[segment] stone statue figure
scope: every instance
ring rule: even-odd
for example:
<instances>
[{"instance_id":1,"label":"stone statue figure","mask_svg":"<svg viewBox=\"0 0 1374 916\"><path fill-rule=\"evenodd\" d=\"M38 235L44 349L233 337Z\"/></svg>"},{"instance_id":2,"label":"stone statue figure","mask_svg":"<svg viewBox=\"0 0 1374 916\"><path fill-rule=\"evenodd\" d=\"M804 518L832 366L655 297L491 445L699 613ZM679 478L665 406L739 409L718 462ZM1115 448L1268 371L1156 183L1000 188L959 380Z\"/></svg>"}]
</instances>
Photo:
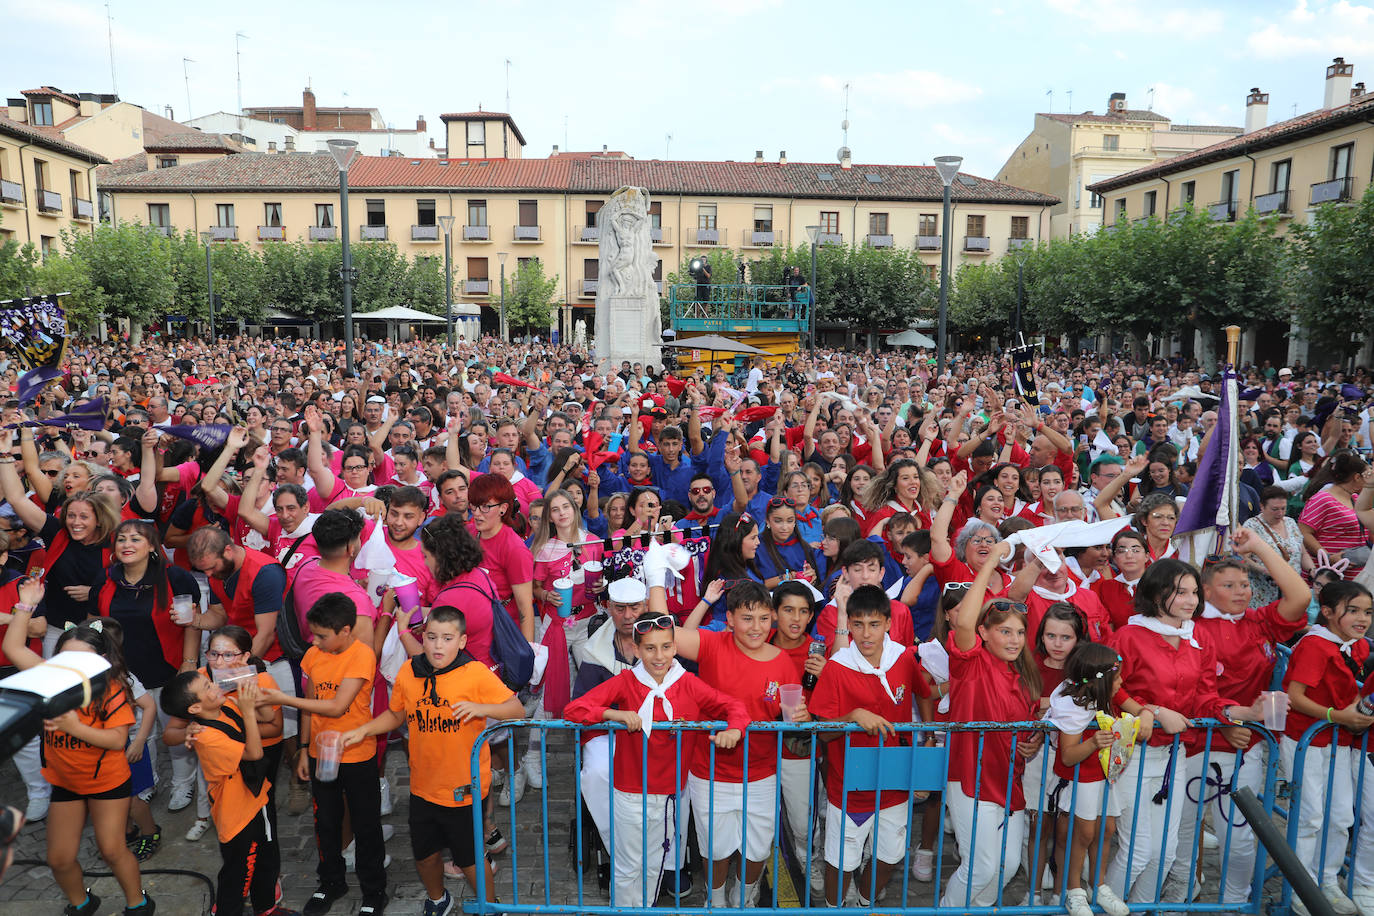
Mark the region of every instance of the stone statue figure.
<instances>
[{"instance_id":1,"label":"stone statue figure","mask_svg":"<svg viewBox=\"0 0 1374 916\"><path fill-rule=\"evenodd\" d=\"M649 364L660 364L661 327L658 289L652 277L655 263L650 232L649 195L644 188L624 187L615 192L599 213L600 239L595 331L596 350L603 366L627 360Z\"/></svg>"}]
</instances>

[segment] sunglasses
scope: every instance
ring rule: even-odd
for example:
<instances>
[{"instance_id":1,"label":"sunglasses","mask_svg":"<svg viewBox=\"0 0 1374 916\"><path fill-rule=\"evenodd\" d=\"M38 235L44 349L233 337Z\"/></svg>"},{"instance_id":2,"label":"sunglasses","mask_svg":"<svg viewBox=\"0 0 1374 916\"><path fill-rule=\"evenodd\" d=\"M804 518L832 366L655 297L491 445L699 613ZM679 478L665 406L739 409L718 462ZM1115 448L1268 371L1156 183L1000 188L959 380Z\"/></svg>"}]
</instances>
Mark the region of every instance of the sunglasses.
<instances>
[{"instance_id":1,"label":"sunglasses","mask_svg":"<svg viewBox=\"0 0 1374 916\"><path fill-rule=\"evenodd\" d=\"M1021 602L1012 601L1008 599L996 599L988 603L989 608L1001 612L1007 612L1012 611L1027 615L1027 606Z\"/></svg>"},{"instance_id":2,"label":"sunglasses","mask_svg":"<svg viewBox=\"0 0 1374 916\"><path fill-rule=\"evenodd\" d=\"M642 635L647 634L655 629L672 630L675 625L674 617L664 614L655 617L637 620L633 623L633 629L636 634Z\"/></svg>"},{"instance_id":3,"label":"sunglasses","mask_svg":"<svg viewBox=\"0 0 1374 916\"><path fill-rule=\"evenodd\" d=\"M972 587L973 582L949 582L944 584L941 594L956 591L963 591Z\"/></svg>"},{"instance_id":4,"label":"sunglasses","mask_svg":"<svg viewBox=\"0 0 1374 916\"><path fill-rule=\"evenodd\" d=\"M42 473L51 478L56 478L60 474L60 470L52 469L44 469Z\"/></svg>"},{"instance_id":5,"label":"sunglasses","mask_svg":"<svg viewBox=\"0 0 1374 916\"><path fill-rule=\"evenodd\" d=\"M712 493L716 489L712 486L707 486L705 487L693 487L689 489L689 495L700 495Z\"/></svg>"},{"instance_id":6,"label":"sunglasses","mask_svg":"<svg viewBox=\"0 0 1374 916\"><path fill-rule=\"evenodd\" d=\"M767 508L770 510L781 507L795 507L795 503L791 498L785 497L774 497L768 501Z\"/></svg>"}]
</instances>

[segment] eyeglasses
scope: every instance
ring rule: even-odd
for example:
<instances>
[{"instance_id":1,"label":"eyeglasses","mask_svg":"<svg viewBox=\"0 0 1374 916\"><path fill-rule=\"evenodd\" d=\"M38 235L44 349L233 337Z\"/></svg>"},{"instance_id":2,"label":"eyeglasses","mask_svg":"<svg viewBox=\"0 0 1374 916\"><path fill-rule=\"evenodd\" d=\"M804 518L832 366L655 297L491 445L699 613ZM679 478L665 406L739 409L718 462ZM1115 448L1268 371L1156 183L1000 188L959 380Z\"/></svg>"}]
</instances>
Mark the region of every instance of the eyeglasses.
<instances>
[{"instance_id":1,"label":"eyeglasses","mask_svg":"<svg viewBox=\"0 0 1374 916\"><path fill-rule=\"evenodd\" d=\"M61 472L57 469L43 469L42 473L51 478L56 478Z\"/></svg>"},{"instance_id":2,"label":"eyeglasses","mask_svg":"<svg viewBox=\"0 0 1374 916\"><path fill-rule=\"evenodd\" d=\"M990 546L994 545L998 542L996 538L992 537L974 537L970 539L969 543L976 546Z\"/></svg>"},{"instance_id":3,"label":"eyeglasses","mask_svg":"<svg viewBox=\"0 0 1374 916\"><path fill-rule=\"evenodd\" d=\"M1013 601L1006 599L996 599L988 603L989 607L1000 612L1007 612L1012 611L1027 614L1027 607L1024 603Z\"/></svg>"},{"instance_id":4,"label":"eyeglasses","mask_svg":"<svg viewBox=\"0 0 1374 916\"><path fill-rule=\"evenodd\" d=\"M703 487L693 487L689 489L689 495L700 495L712 493L716 489L712 486L707 486Z\"/></svg>"},{"instance_id":5,"label":"eyeglasses","mask_svg":"<svg viewBox=\"0 0 1374 916\"><path fill-rule=\"evenodd\" d=\"M674 617L664 614L655 617L637 620L633 623L633 629L636 634L643 635L648 633L655 629L672 630L675 625Z\"/></svg>"},{"instance_id":6,"label":"eyeglasses","mask_svg":"<svg viewBox=\"0 0 1374 916\"><path fill-rule=\"evenodd\" d=\"M944 584L941 594L953 591L961 591L966 590L972 587L973 582L949 582Z\"/></svg>"},{"instance_id":7,"label":"eyeglasses","mask_svg":"<svg viewBox=\"0 0 1374 916\"><path fill-rule=\"evenodd\" d=\"M489 512L493 510L501 508L505 504L501 502L491 502L489 503L481 504L475 507L475 511L484 512L482 513Z\"/></svg>"},{"instance_id":8,"label":"eyeglasses","mask_svg":"<svg viewBox=\"0 0 1374 916\"><path fill-rule=\"evenodd\" d=\"M289 426L275 426L271 428L273 432L279 432L289 434L293 432L293 429Z\"/></svg>"},{"instance_id":9,"label":"eyeglasses","mask_svg":"<svg viewBox=\"0 0 1374 916\"><path fill-rule=\"evenodd\" d=\"M246 653L235 651L231 652L225 651L207 651L206 654L207 659L227 660L235 658Z\"/></svg>"},{"instance_id":10,"label":"eyeglasses","mask_svg":"<svg viewBox=\"0 0 1374 916\"><path fill-rule=\"evenodd\" d=\"M1139 555L1145 553L1144 549L1138 546L1122 546L1114 549L1114 553L1121 555Z\"/></svg>"},{"instance_id":11,"label":"eyeglasses","mask_svg":"<svg viewBox=\"0 0 1374 916\"><path fill-rule=\"evenodd\" d=\"M351 465L344 465L342 469L345 471L361 471L368 469L366 464L361 465L353 464Z\"/></svg>"}]
</instances>

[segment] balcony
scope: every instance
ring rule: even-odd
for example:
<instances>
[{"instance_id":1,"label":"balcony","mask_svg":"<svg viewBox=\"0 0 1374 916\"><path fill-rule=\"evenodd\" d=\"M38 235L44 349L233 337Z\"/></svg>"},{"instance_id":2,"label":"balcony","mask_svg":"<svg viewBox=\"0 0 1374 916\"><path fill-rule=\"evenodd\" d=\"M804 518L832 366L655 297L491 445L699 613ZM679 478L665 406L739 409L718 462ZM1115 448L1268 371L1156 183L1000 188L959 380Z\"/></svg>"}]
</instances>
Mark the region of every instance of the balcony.
<instances>
[{"instance_id":1,"label":"balcony","mask_svg":"<svg viewBox=\"0 0 1374 916\"><path fill-rule=\"evenodd\" d=\"M359 227L359 239L365 241L385 241L388 237L388 227L385 225L363 225Z\"/></svg>"},{"instance_id":2,"label":"balcony","mask_svg":"<svg viewBox=\"0 0 1374 916\"><path fill-rule=\"evenodd\" d=\"M537 242L541 241L540 227L536 225L534 226L515 226L514 231L513 240L517 242Z\"/></svg>"},{"instance_id":3,"label":"balcony","mask_svg":"<svg viewBox=\"0 0 1374 916\"><path fill-rule=\"evenodd\" d=\"M671 237L671 230L663 228L662 226L651 226L650 231L651 243L655 246L669 246L672 244Z\"/></svg>"},{"instance_id":4,"label":"balcony","mask_svg":"<svg viewBox=\"0 0 1374 916\"><path fill-rule=\"evenodd\" d=\"M0 203L7 204L15 204L22 205L24 201L23 187L20 183L4 180L0 180Z\"/></svg>"},{"instance_id":5,"label":"balcony","mask_svg":"<svg viewBox=\"0 0 1374 916\"><path fill-rule=\"evenodd\" d=\"M39 194L39 212L59 213L63 210L62 197L60 193L44 189L40 189Z\"/></svg>"},{"instance_id":6,"label":"balcony","mask_svg":"<svg viewBox=\"0 0 1374 916\"><path fill-rule=\"evenodd\" d=\"M73 218L83 220L89 221L94 219L94 210L92 201L78 198L73 198Z\"/></svg>"},{"instance_id":7,"label":"balcony","mask_svg":"<svg viewBox=\"0 0 1374 916\"><path fill-rule=\"evenodd\" d=\"M916 238L916 249L919 251L941 251L942 238L938 235L918 235Z\"/></svg>"},{"instance_id":8,"label":"balcony","mask_svg":"<svg viewBox=\"0 0 1374 916\"><path fill-rule=\"evenodd\" d=\"M583 279L581 282L580 298L594 298L598 290L599 283L599 279Z\"/></svg>"},{"instance_id":9,"label":"balcony","mask_svg":"<svg viewBox=\"0 0 1374 916\"><path fill-rule=\"evenodd\" d=\"M1008 239L1008 251L1014 251L1032 247L1034 243L1032 239L1021 237L1013 237Z\"/></svg>"},{"instance_id":10,"label":"balcony","mask_svg":"<svg viewBox=\"0 0 1374 916\"><path fill-rule=\"evenodd\" d=\"M655 281L658 292L660 296L664 293L664 281L660 279Z\"/></svg>"},{"instance_id":11,"label":"balcony","mask_svg":"<svg viewBox=\"0 0 1374 916\"><path fill-rule=\"evenodd\" d=\"M866 236L866 243L869 248L892 248L894 244L894 237L889 234L873 234L871 233Z\"/></svg>"},{"instance_id":12,"label":"balcony","mask_svg":"<svg viewBox=\"0 0 1374 916\"><path fill-rule=\"evenodd\" d=\"M572 238L573 244L599 244L600 234L600 228L597 226L579 226L575 228Z\"/></svg>"},{"instance_id":13,"label":"balcony","mask_svg":"<svg viewBox=\"0 0 1374 916\"><path fill-rule=\"evenodd\" d=\"M162 225L157 225L149 227L154 234L170 238L173 234L173 227Z\"/></svg>"},{"instance_id":14,"label":"balcony","mask_svg":"<svg viewBox=\"0 0 1374 916\"><path fill-rule=\"evenodd\" d=\"M1254 206L1257 213L1261 215L1272 214L1285 214L1289 212L1289 191L1285 189L1254 197Z\"/></svg>"},{"instance_id":15,"label":"balcony","mask_svg":"<svg viewBox=\"0 0 1374 916\"><path fill-rule=\"evenodd\" d=\"M337 231L336 227L328 226L311 226L309 229L309 237L310 241L332 241L337 238Z\"/></svg>"},{"instance_id":16,"label":"balcony","mask_svg":"<svg viewBox=\"0 0 1374 916\"><path fill-rule=\"evenodd\" d=\"M491 240L490 227L486 225L465 225L463 228L463 241L468 242L473 241L488 242Z\"/></svg>"},{"instance_id":17,"label":"balcony","mask_svg":"<svg viewBox=\"0 0 1374 916\"><path fill-rule=\"evenodd\" d=\"M687 247L713 247L723 245L728 237L728 231L713 227L711 228L703 228L687 229Z\"/></svg>"},{"instance_id":18,"label":"balcony","mask_svg":"<svg viewBox=\"0 0 1374 916\"><path fill-rule=\"evenodd\" d=\"M760 248L765 247L771 247L775 245L777 241L777 233L771 230L753 230L748 234L746 247Z\"/></svg>"},{"instance_id":19,"label":"balcony","mask_svg":"<svg viewBox=\"0 0 1374 916\"><path fill-rule=\"evenodd\" d=\"M981 254L990 254L991 248L991 241L990 237L980 236L965 236L963 249L966 253Z\"/></svg>"},{"instance_id":20,"label":"balcony","mask_svg":"<svg viewBox=\"0 0 1374 916\"><path fill-rule=\"evenodd\" d=\"M285 227L279 226L257 226L257 237L259 241L285 241L286 237L286 231Z\"/></svg>"},{"instance_id":21,"label":"balcony","mask_svg":"<svg viewBox=\"0 0 1374 916\"><path fill-rule=\"evenodd\" d=\"M232 241L236 241L238 237L237 226L211 226L209 230L211 235L211 240L219 242Z\"/></svg>"},{"instance_id":22,"label":"balcony","mask_svg":"<svg viewBox=\"0 0 1374 916\"><path fill-rule=\"evenodd\" d=\"M440 241L440 231L438 225L411 225L411 242L421 241L436 242Z\"/></svg>"},{"instance_id":23,"label":"balcony","mask_svg":"<svg viewBox=\"0 0 1374 916\"><path fill-rule=\"evenodd\" d=\"M817 235L816 242L817 246L834 245L844 245L844 238L842 233L836 233L822 232Z\"/></svg>"},{"instance_id":24,"label":"balcony","mask_svg":"<svg viewBox=\"0 0 1374 916\"><path fill-rule=\"evenodd\" d=\"M489 279L484 278L482 279L468 279L464 281L464 295L472 296L477 295L487 295L490 291L490 283Z\"/></svg>"},{"instance_id":25,"label":"balcony","mask_svg":"<svg viewBox=\"0 0 1374 916\"><path fill-rule=\"evenodd\" d=\"M1310 203L1314 205L1331 202L1343 202L1351 199L1353 179L1348 176L1312 184Z\"/></svg>"},{"instance_id":26,"label":"balcony","mask_svg":"<svg viewBox=\"0 0 1374 916\"><path fill-rule=\"evenodd\" d=\"M1149 150L1144 148L1131 148L1109 147L1102 145L1089 145L1078 148L1073 155L1074 159L1103 157L1108 158L1132 158L1150 161L1153 157Z\"/></svg>"},{"instance_id":27,"label":"balcony","mask_svg":"<svg viewBox=\"0 0 1374 916\"><path fill-rule=\"evenodd\" d=\"M1209 216L1215 221L1235 221L1238 208L1238 204L1236 200L1228 200L1210 204L1207 208Z\"/></svg>"}]
</instances>

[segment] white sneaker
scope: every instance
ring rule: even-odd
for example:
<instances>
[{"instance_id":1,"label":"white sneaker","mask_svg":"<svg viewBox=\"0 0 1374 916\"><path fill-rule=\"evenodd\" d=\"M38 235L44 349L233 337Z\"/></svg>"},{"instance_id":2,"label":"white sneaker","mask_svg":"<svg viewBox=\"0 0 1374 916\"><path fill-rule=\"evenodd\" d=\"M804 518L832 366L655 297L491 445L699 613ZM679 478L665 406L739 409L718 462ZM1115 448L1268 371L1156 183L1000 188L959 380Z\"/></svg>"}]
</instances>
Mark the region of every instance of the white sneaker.
<instances>
[{"instance_id":1,"label":"white sneaker","mask_svg":"<svg viewBox=\"0 0 1374 916\"><path fill-rule=\"evenodd\" d=\"M1090 905L1087 893L1083 888L1074 888L1066 891L1064 895L1064 907L1069 916L1094 916L1093 911Z\"/></svg>"},{"instance_id":2,"label":"white sneaker","mask_svg":"<svg viewBox=\"0 0 1374 916\"><path fill-rule=\"evenodd\" d=\"M356 856L355 841L351 841L341 853L345 863L346 870L350 872L355 871L356 865ZM395 833L395 829L394 825L388 824L382 824L382 838L384 843L392 838ZM389 865L390 861L390 857L386 856L386 864Z\"/></svg>"},{"instance_id":3,"label":"white sneaker","mask_svg":"<svg viewBox=\"0 0 1374 916\"><path fill-rule=\"evenodd\" d=\"M40 822L46 818L50 802L50 795L36 795L30 797L25 812L26 822L31 823Z\"/></svg>"},{"instance_id":4,"label":"white sneaker","mask_svg":"<svg viewBox=\"0 0 1374 916\"><path fill-rule=\"evenodd\" d=\"M211 821L207 818L197 818L185 834L185 839L190 842L195 842L200 840L211 827Z\"/></svg>"},{"instance_id":5,"label":"white sneaker","mask_svg":"<svg viewBox=\"0 0 1374 916\"><path fill-rule=\"evenodd\" d=\"M1355 885L1351 897L1360 916L1374 916L1374 886L1366 885Z\"/></svg>"},{"instance_id":6,"label":"white sneaker","mask_svg":"<svg viewBox=\"0 0 1374 916\"><path fill-rule=\"evenodd\" d=\"M916 881L929 882L933 880L934 872L934 851L918 847L913 857L912 868L912 874Z\"/></svg>"},{"instance_id":7,"label":"white sneaker","mask_svg":"<svg viewBox=\"0 0 1374 916\"><path fill-rule=\"evenodd\" d=\"M1108 884L1102 884L1097 887L1097 900L1098 904L1108 916L1129 916L1130 911L1128 906Z\"/></svg>"},{"instance_id":8,"label":"white sneaker","mask_svg":"<svg viewBox=\"0 0 1374 916\"><path fill-rule=\"evenodd\" d=\"M1337 882L1332 881L1321 885L1321 890L1337 916L1356 916L1358 910L1353 900L1344 893Z\"/></svg>"},{"instance_id":9,"label":"white sneaker","mask_svg":"<svg viewBox=\"0 0 1374 916\"><path fill-rule=\"evenodd\" d=\"M541 789L545 786L540 749L532 748L525 755L522 762L522 770L529 788Z\"/></svg>"},{"instance_id":10,"label":"white sneaker","mask_svg":"<svg viewBox=\"0 0 1374 916\"><path fill-rule=\"evenodd\" d=\"M387 816L393 813L393 804L392 795L389 783L385 777L379 777L380 799L380 815Z\"/></svg>"},{"instance_id":11,"label":"white sneaker","mask_svg":"<svg viewBox=\"0 0 1374 916\"><path fill-rule=\"evenodd\" d=\"M516 769L507 783L502 789L497 802L504 807L510 807L512 802L519 803L524 796L527 782L525 771L522 767Z\"/></svg>"},{"instance_id":12,"label":"white sneaker","mask_svg":"<svg viewBox=\"0 0 1374 916\"><path fill-rule=\"evenodd\" d=\"M1043 870L1040 885L1040 890L1053 890L1056 884L1054 874L1048 863L1044 863L1040 866Z\"/></svg>"},{"instance_id":13,"label":"white sneaker","mask_svg":"<svg viewBox=\"0 0 1374 916\"><path fill-rule=\"evenodd\" d=\"M1201 844L1203 849L1209 851L1213 851L1219 848L1219 841L1215 833L1209 830L1204 830L1202 834L1202 839Z\"/></svg>"},{"instance_id":14,"label":"white sneaker","mask_svg":"<svg viewBox=\"0 0 1374 916\"><path fill-rule=\"evenodd\" d=\"M813 906L817 905L818 894L824 896L825 886L824 888L825 868L824 857L819 850L813 850L811 862L810 879Z\"/></svg>"},{"instance_id":15,"label":"white sneaker","mask_svg":"<svg viewBox=\"0 0 1374 916\"><path fill-rule=\"evenodd\" d=\"M169 796L168 811L173 812L182 810L189 806L194 799L195 793L195 782L185 786L173 786Z\"/></svg>"}]
</instances>

